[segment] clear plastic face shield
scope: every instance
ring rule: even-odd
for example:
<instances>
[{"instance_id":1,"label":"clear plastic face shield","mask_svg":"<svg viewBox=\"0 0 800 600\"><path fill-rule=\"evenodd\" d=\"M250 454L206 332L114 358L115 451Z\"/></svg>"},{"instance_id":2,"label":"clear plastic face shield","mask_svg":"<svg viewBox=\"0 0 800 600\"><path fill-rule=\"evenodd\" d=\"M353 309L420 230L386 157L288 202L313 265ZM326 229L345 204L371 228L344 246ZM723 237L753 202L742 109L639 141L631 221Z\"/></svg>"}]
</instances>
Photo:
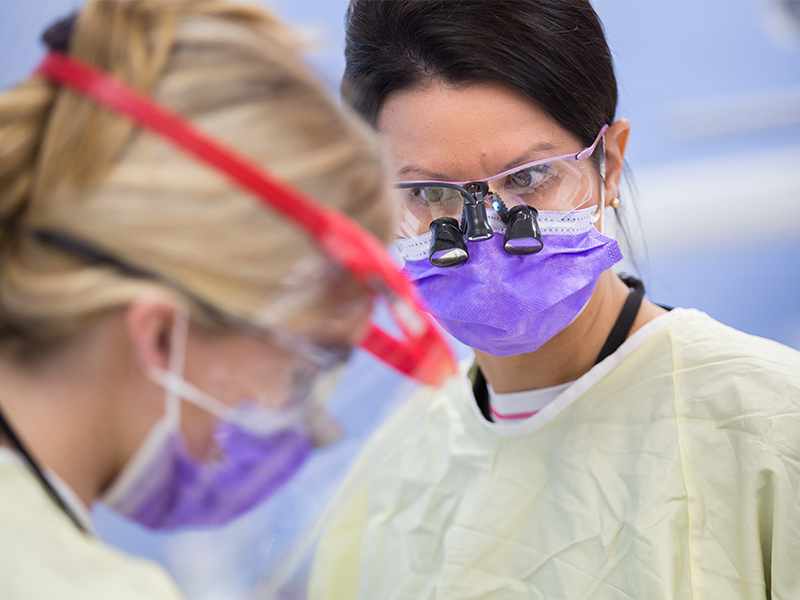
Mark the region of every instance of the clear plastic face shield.
<instances>
[{"instance_id":1,"label":"clear plastic face shield","mask_svg":"<svg viewBox=\"0 0 800 600\"><path fill-rule=\"evenodd\" d=\"M166 138L201 162L225 175L236 185L253 194L254 201L262 203L308 233L328 259L342 267L377 298L384 300L400 336L396 336L373 322L360 342L361 347L400 372L426 384L439 385L455 372L455 362L447 343L421 305L411 286L392 263L384 246L348 216L321 205L230 148L200 131L186 120L109 75L60 51L50 51L38 66L37 73L88 97L110 110L128 117L144 129ZM81 250L90 257L94 253L101 262L108 262L108 257L88 247ZM61 241L54 239L55 243L73 247L74 240ZM58 233L45 232L57 239Z\"/></svg>"},{"instance_id":2,"label":"clear plastic face shield","mask_svg":"<svg viewBox=\"0 0 800 600\"><path fill-rule=\"evenodd\" d=\"M351 344L324 345L281 329L240 325L237 329L251 338L253 342L269 349L268 365L256 366L260 392L238 406L223 405L218 402L194 402L205 410L226 421L239 424L262 435L299 425L307 434L314 448L323 448L339 440L342 435L341 425L331 417L326 408L327 401L350 363L356 348Z\"/></svg>"},{"instance_id":3,"label":"clear plastic face shield","mask_svg":"<svg viewBox=\"0 0 800 600\"><path fill-rule=\"evenodd\" d=\"M602 184L598 194L594 194L593 168L589 161L597 148L603 151L602 139L609 127L604 125L592 145L574 154L546 158L520 165L481 181L446 182L442 181L400 181L395 184L401 195L401 219L397 233L398 240L410 239L431 232L429 259L433 265L442 267L457 266L467 261L469 257L467 243L490 239L498 230L503 231L505 251L513 255L535 254L544 247L538 221L540 212L567 214L597 204L598 210L596 218L600 218L603 203Z\"/></svg>"},{"instance_id":4,"label":"clear plastic face shield","mask_svg":"<svg viewBox=\"0 0 800 600\"><path fill-rule=\"evenodd\" d=\"M314 446L320 448L336 441L340 432L336 423L322 414L324 403L337 384L353 353L354 347L348 344L326 346L281 329L257 327L246 322L231 326L249 338L247 361L234 360L236 369L218 365L216 374L217 378L231 378L247 379L253 386L241 404L227 404L198 389L183 379L181 369L190 327L189 315L177 310L173 329L173 355L169 370L151 372L150 376L171 393L189 402L224 421L240 425L258 434L265 435L288 428L300 426L308 433Z\"/></svg>"},{"instance_id":5,"label":"clear plastic face shield","mask_svg":"<svg viewBox=\"0 0 800 600\"><path fill-rule=\"evenodd\" d=\"M413 289L390 259L384 246L349 217L319 204L218 141L197 130L192 124L100 70L60 52L51 51L40 64L37 72L57 84L64 85L112 111L127 116L139 126L169 140L201 162L229 177L234 184L252 193L254 201L262 203L308 233L327 259L343 268L387 310L368 325L351 360L350 348L329 348L277 328L266 328L219 313L219 322L278 348L285 364L281 368L281 415L272 414L259 424L253 418L265 416L263 409L249 412L247 406L226 404L190 385L175 367L156 375L168 393L217 416L226 425L224 441L241 429L271 431L296 421L297 411L302 412L314 446L325 448L313 454L295 476L284 481L271 499L215 531L187 532L171 538L173 552L197 558L185 567L192 574L181 580L186 590L195 582L202 582L195 595L212 593L216 581L225 591L220 597L235 597L233 590L241 592L269 583L267 587L281 586L296 572L312 540L308 525L318 518L370 434L418 385L439 385L456 373L454 355L431 317L424 311ZM121 261L95 247L57 232L29 229L27 233L41 242L52 244L84 257L88 262L113 266L130 276L153 279L191 297L180 285ZM104 539L130 549L130 539L142 540L142 530L121 522L101 508L98 529ZM323 399L334 420L348 423L343 440L326 447L335 433L323 412L313 410ZM238 447L250 468L257 469L268 462L252 459L249 434ZM182 570L173 554L170 561L175 572ZM330 395L340 373L343 380ZM163 548L164 538L152 541ZM113 521L111 532L102 525Z\"/></svg>"}]
</instances>

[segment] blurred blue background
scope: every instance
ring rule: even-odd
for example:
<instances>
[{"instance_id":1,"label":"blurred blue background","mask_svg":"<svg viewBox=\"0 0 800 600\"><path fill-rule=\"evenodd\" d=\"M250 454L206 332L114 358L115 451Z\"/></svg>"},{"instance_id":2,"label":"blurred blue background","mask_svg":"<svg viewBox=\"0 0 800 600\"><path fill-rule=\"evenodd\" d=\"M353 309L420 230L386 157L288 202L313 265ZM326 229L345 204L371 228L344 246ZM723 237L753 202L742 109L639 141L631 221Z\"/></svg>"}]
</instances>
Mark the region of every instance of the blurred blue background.
<instances>
[{"instance_id":1,"label":"blurred blue background","mask_svg":"<svg viewBox=\"0 0 800 600\"><path fill-rule=\"evenodd\" d=\"M664 304L699 308L726 324L800 349L800 8L794 0L595 0L614 55L620 87L619 117L631 119L632 133L628 149L628 179L631 189L621 197L635 260L625 266L642 274L651 299ZM318 455L276 501L222 531L162 536L146 533L99 509L95 519L101 536L124 549L158 559L175 575L190 599L235 598L280 571L278 563L300 531L314 521L363 441L411 388L408 384L361 355L330 406L347 428L347 443ZM70 0L0 0L0 90L12 85L31 72L43 51L38 39L45 26L81 3ZM270 3L278 13L319 41L308 59L335 93L345 63L342 55L345 0L284 0ZM302 597L302 570L280 596ZM373 401L354 406L352 399L365 396ZM366 382L354 377L367 371L371 376Z\"/></svg>"}]
</instances>

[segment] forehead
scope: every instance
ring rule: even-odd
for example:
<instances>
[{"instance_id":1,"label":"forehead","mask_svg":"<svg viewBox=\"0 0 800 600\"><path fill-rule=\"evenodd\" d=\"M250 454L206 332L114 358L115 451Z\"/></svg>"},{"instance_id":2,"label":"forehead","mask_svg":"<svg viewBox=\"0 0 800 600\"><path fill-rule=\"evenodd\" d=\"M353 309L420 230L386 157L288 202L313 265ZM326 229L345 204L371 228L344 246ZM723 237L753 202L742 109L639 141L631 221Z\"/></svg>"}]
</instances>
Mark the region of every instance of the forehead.
<instances>
[{"instance_id":1,"label":"forehead","mask_svg":"<svg viewBox=\"0 0 800 600\"><path fill-rule=\"evenodd\" d=\"M431 83L424 86L395 92L387 97L378 116L378 128L392 158L399 179L416 179L470 180L485 178L521 163L580 150L579 142L533 101L509 87L493 83L475 83L456 86Z\"/></svg>"}]
</instances>

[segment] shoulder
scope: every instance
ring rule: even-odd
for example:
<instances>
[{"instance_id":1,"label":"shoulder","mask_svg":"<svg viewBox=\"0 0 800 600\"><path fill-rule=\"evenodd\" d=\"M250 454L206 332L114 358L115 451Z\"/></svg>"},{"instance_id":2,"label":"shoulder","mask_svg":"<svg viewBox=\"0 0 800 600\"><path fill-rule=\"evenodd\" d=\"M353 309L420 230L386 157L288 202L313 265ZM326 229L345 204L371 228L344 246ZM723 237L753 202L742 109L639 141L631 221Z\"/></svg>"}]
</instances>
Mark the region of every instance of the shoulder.
<instances>
[{"instance_id":1,"label":"shoulder","mask_svg":"<svg viewBox=\"0 0 800 600\"><path fill-rule=\"evenodd\" d=\"M435 430L437 435L454 430L458 430L467 410L471 412L474 399L471 382L468 376L468 371L472 361L462 363L458 374L452 377L440 388L422 387L409 397L404 403L371 438L370 444L399 446L403 448L415 447Z\"/></svg>"},{"instance_id":2,"label":"shoulder","mask_svg":"<svg viewBox=\"0 0 800 600\"><path fill-rule=\"evenodd\" d=\"M678 375L675 381L685 380L696 386L697 392L716 395L724 391L730 393L735 391L746 400L762 404L769 397L779 396L784 400L800 404L800 352L776 342L745 333L724 325L697 311L686 311L686 315L674 322L670 328L673 368Z\"/></svg>"},{"instance_id":3,"label":"shoulder","mask_svg":"<svg viewBox=\"0 0 800 600\"><path fill-rule=\"evenodd\" d=\"M795 372L800 365L800 352L774 341L748 334L723 324L701 312L688 309L681 318L674 321L671 327L672 334L682 345L682 353L700 364L704 364L721 360L730 360L755 364L759 363L776 369Z\"/></svg>"},{"instance_id":4,"label":"shoulder","mask_svg":"<svg viewBox=\"0 0 800 600\"><path fill-rule=\"evenodd\" d=\"M394 485L404 481L436 481L449 457L447 448L451 446L454 439L469 438L472 434L466 431L474 426L473 404L474 400L471 383L467 376L466 369L462 369L440 388L424 387L419 389L404 401L403 405L369 438L353 469L353 473L364 473L370 484L378 482L385 487L390 479ZM353 474L348 479L355 480Z\"/></svg>"},{"instance_id":5,"label":"shoulder","mask_svg":"<svg viewBox=\"0 0 800 600\"><path fill-rule=\"evenodd\" d=\"M308 598L322 600L359 597L361 565L381 542L375 539L402 539L392 536L395 528L406 521L394 512L407 501L421 509L442 504L441 498L433 499L431 494L448 494L451 486L442 484L453 476L450 451L453 437L466 438L464 431L469 425L469 412L473 401L471 383L463 370L440 388L422 388L412 395L367 442L328 510L329 520L317 547L309 579ZM400 567L395 567L397 573L403 572ZM407 513L405 518L415 518Z\"/></svg>"},{"instance_id":6,"label":"shoulder","mask_svg":"<svg viewBox=\"0 0 800 600\"><path fill-rule=\"evenodd\" d=\"M745 445L758 450L759 455L792 456L800 459L800 353L778 343L741 332L721 324L701 313L693 311L673 323L670 332L672 355L671 381L680 433L688 434L683 440L706 454L712 450L710 444L719 449L737 448L740 453Z\"/></svg>"},{"instance_id":7,"label":"shoulder","mask_svg":"<svg viewBox=\"0 0 800 600\"><path fill-rule=\"evenodd\" d=\"M18 600L31 600L48 597L55 597L65 600L98 600L110 598L122 600L178 600L182 597L174 583L161 567L150 562L128 556L111 548L97 539L77 530L44 493L23 465L4 462L0 465L0 543L0 597Z\"/></svg>"}]
</instances>

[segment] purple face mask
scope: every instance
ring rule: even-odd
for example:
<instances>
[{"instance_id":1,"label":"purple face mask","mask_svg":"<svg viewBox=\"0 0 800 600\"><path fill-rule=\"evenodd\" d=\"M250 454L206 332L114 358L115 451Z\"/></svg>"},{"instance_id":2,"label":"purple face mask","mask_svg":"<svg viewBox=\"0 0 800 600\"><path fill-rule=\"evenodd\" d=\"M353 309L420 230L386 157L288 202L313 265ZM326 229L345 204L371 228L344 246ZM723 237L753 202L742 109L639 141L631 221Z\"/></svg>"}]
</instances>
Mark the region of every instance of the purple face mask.
<instances>
[{"instance_id":1,"label":"purple face mask","mask_svg":"<svg viewBox=\"0 0 800 600\"><path fill-rule=\"evenodd\" d=\"M415 285L435 318L459 341L483 352L502 357L535 351L561 331L577 317L589 301L601 274L623 258L616 241L601 234L593 225L594 207L567 213L541 211L538 216L544 247L538 254L514 257L503 250L503 224L496 215L490 215L490 224L499 234L486 241L468 242L469 260L461 266L442 268L431 265L427 257L430 234L397 242L400 251L406 260L403 272Z\"/></svg>"},{"instance_id":2,"label":"purple face mask","mask_svg":"<svg viewBox=\"0 0 800 600\"><path fill-rule=\"evenodd\" d=\"M301 429L287 429L265 436L248 431L236 423L219 421L214 437L222 457L213 463L200 462L187 454L181 433L164 422L159 424L144 447L148 460L141 462L142 468L126 472L132 476L120 481L103 499L110 508L150 529L165 530L186 527L200 527L224 524L264 501L290 479L299 469L311 451L312 445L309 435Z\"/></svg>"},{"instance_id":3,"label":"purple face mask","mask_svg":"<svg viewBox=\"0 0 800 600\"><path fill-rule=\"evenodd\" d=\"M144 442L103 497L103 501L112 509L149 528L159 530L220 525L242 514L265 500L285 483L299 470L311 451L313 436L306 425L314 410L308 402L286 410L274 411L249 401L231 407L195 388L181 377L184 346L188 328L188 318L176 316L173 337L175 344L169 372L154 369L149 375L167 391L165 416L155 425ZM188 454L180 426L181 401L188 401L219 417L213 436L220 456L211 462L199 461Z\"/></svg>"}]
</instances>

